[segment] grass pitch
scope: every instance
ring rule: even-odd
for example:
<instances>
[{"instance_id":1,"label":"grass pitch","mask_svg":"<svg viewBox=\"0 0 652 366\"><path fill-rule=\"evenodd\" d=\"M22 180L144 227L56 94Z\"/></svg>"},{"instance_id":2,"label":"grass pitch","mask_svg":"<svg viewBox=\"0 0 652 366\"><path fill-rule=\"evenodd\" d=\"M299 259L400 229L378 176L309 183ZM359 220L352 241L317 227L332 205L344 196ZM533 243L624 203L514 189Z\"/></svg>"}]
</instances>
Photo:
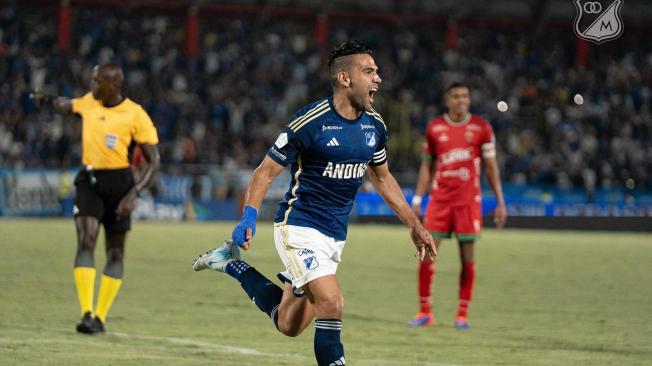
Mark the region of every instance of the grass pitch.
<instances>
[{"instance_id":1,"label":"grass pitch","mask_svg":"<svg viewBox=\"0 0 652 366\"><path fill-rule=\"evenodd\" d=\"M350 230L338 276L344 291L346 307L343 322L343 340L349 365L418 365L441 366L468 365L652 365L652 237L648 234L596 233L511 230L487 230L477 246L478 277L470 315L472 329L458 332L453 326L456 304L459 263L456 245L450 240L443 245L438 262L434 302L438 324L425 329L406 329L405 324L417 311L416 264L405 228L397 226L353 225ZM0 365L313 365L312 326L297 338L287 338L276 332L270 320L251 303L234 279L210 271L194 273L189 265L197 254L217 244L230 233L233 223L187 224L136 222L127 244L125 282L108 318L106 335L78 335L73 328L80 315L71 274L76 241L72 220L4 220L0 220ZM260 223L254 247L244 258L272 279L281 266L272 243L272 224ZM99 277L105 261L102 239L95 256Z\"/></svg>"}]
</instances>

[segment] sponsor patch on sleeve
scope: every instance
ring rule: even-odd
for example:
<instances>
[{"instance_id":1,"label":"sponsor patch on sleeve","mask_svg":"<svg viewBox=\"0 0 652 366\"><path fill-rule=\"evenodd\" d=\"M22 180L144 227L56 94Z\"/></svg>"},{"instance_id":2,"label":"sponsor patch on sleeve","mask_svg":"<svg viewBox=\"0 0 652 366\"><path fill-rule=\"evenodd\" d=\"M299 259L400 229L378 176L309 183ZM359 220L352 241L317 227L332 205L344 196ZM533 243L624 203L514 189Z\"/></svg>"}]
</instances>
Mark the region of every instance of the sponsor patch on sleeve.
<instances>
[{"instance_id":1,"label":"sponsor patch on sleeve","mask_svg":"<svg viewBox=\"0 0 652 366\"><path fill-rule=\"evenodd\" d=\"M271 146L273 147L270 150L271 154L272 154L278 158L283 161L287 160L287 156L279 151L277 150L275 146Z\"/></svg>"},{"instance_id":2,"label":"sponsor patch on sleeve","mask_svg":"<svg viewBox=\"0 0 652 366\"><path fill-rule=\"evenodd\" d=\"M279 149L284 147L288 142L288 137L286 132L280 134L274 144Z\"/></svg>"}]
</instances>

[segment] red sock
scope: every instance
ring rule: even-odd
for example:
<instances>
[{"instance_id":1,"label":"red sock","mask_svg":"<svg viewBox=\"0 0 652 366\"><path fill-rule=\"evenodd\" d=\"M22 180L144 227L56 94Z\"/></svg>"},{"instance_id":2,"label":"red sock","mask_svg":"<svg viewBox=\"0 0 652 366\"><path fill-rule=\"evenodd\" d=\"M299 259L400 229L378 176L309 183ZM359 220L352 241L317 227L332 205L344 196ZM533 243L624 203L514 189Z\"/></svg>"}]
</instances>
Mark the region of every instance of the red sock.
<instances>
[{"instance_id":1,"label":"red sock","mask_svg":"<svg viewBox=\"0 0 652 366\"><path fill-rule=\"evenodd\" d=\"M431 285L433 278L435 274L435 269L433 261L425 261L420 263L419 272L418 283L420 310L420 312L425 313L429 313L432 311L431 294Z\"/></svg>"},{"instance_id":2,"label":"red sock","mask_svg":"<svg viewBox=\"0 0 652 366\"><path fill-rule=\"evenodd\" d=\"M464 262L460 275L459 303L457 317L462 317L466 318L469 306L471 301L473 288L476 273L475 264L473 260L465 263Z\"/></svg>"}]
</instances>

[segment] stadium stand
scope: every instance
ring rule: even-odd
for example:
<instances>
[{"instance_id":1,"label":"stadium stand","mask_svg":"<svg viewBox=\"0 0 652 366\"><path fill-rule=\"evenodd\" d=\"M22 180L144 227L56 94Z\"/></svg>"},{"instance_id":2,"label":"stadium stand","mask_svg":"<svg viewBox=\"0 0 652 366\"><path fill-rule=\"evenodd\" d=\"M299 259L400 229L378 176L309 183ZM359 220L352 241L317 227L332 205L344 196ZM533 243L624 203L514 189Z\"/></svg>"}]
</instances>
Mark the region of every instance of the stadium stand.
<instances>
[{"instance_id":1,"label":"stadium stand","mask_svg":"<svg viewBox=\"0 0 652 366\"><path fill-rule=\"evenodd\" d=\"M474 112L490 120L497 134L500 166L504 182L561 191L581 190L588 199L614 192L646 193L652 190L652 60L651 44L637 42L637 30L627 33L615 44L601 48L599 53L581 47L574 34L564 27L495 20L448 23L440 16L399 16L387 17L332 11L326 24L314 9L280 12L284 22L273 21L278 15L260 7L206 7L198 16L197 48L188 50L186 10L166 9L166 2L151 7L85 6L83 2L70 10L70 48L61 49L60 9L56 4L35 9L23 4L5 5L0 11L0 166L7 168L70 168L80 163L80 125L34 108L27 95L35 87L66 96L80 96L86 88L92 65L113 60L125 67L127 95L145 106L160 131L162 160L167 171L179 166L215 166L251 170L261 159L290 114L311 97L328 96L322 54L329 45L350 37L364 39L375 51L384 81L377 107L389 122L393 142L389 157L403 183L414 184L422 131L430 117L443 112L441 91L450 81L462 79L473 88ZM498 100L508 101L509 113L499 113L495 107ZM583 94L584 104L580 107L572 101L575 94ZM238 189L230 186L223 195L232 196ZM533 27L530 32L513 32L524 27Z\"/></svg>"}]
</instances>

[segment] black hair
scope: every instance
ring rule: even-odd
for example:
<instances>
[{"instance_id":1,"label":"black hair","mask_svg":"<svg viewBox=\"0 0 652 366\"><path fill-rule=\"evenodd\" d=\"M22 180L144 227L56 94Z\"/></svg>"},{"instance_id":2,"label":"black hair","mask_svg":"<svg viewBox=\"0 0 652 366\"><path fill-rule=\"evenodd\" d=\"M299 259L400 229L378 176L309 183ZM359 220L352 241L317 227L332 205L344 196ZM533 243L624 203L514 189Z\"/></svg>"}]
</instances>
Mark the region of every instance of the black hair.
<instances>
[{"instance_id":1,"label":"black hair","mask_svg":"<svg viewBox=\"0 0 652 366\"><path fill-rule=\"evenodd\" d=\"M333 47L330 52L329 57L328 63L329 71L335 59L340 57L357 54L372 54L372 51L364 42L356 40L349 41L345 41L338 46Z\"/></svg>"},{"instance_id":2,"label":"black hair","mask_svg":"<svg viewBox=\"0 0 652 366\"><path fill-rule=\"evenodd\" d=\"M469 89L467 85L465 83L458 81L457 81L448 85L445 91L446 94L448 94L452 89L461 87Z\"/></svg>"}]
</instances>

